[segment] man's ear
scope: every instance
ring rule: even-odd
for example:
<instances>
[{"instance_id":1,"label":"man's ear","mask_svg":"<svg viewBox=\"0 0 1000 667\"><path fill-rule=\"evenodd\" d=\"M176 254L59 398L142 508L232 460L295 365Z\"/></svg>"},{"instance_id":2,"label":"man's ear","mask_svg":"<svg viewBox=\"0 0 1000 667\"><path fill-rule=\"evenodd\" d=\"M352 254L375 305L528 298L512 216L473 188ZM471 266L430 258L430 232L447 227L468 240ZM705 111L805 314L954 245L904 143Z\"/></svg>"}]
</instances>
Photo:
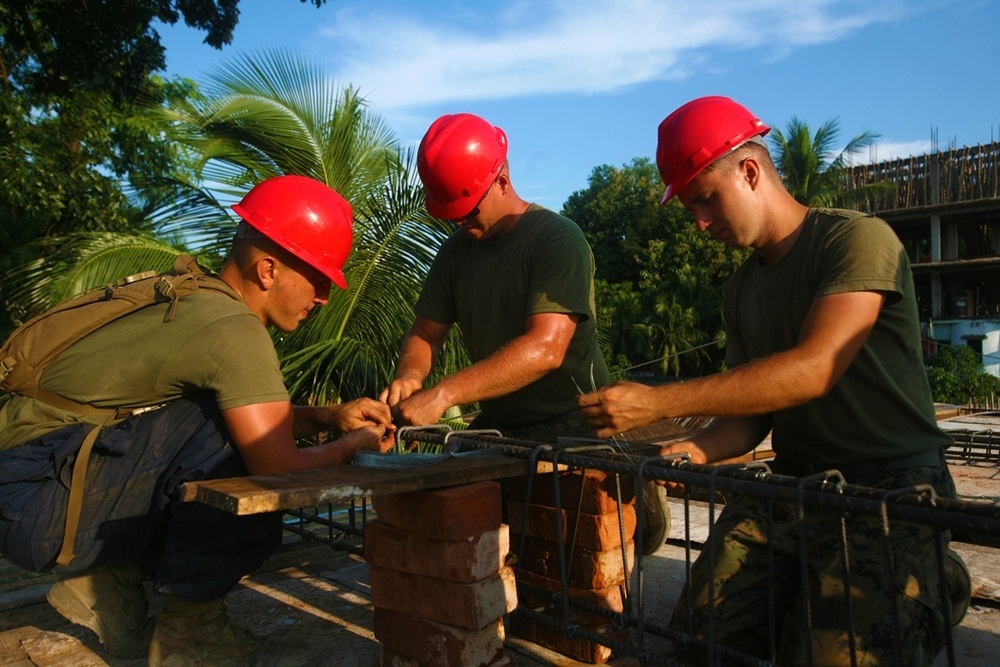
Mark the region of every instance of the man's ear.
<instances>
[{"instance_id":1,"label":"man's ear","mask_svg":"<svg viewBox=\"0 0 1000 667\"><path fill-rule=\"evenodd\" d=\"M756 189L760 185L762 173L757 159L751 156L743 159L740 164L743 173L743 177L752 189Z\"/></svg>"},{"instance_id":2,"label":"man's ear","mask_svg":"<svg viewBox=\"0 0 1000 667\"><path fill-rule=\"evenodd\" d=\"M509 174L505 171L501 171L496 178L497 184L502 193L506 191L510 184Z\"/></svg>"},{"instance_id":3,"label":"man's ear","mask_svg":"<svg viewBox=\"0 0 1000 667\"><path fill-rule=\"evenodd\" d=\"M262 290L269 290L273 286L275 278L275 271L277 263L275 259L267 254L257 259L254 265L255 269L255 276Z\"/></svg>"}]
</instances>

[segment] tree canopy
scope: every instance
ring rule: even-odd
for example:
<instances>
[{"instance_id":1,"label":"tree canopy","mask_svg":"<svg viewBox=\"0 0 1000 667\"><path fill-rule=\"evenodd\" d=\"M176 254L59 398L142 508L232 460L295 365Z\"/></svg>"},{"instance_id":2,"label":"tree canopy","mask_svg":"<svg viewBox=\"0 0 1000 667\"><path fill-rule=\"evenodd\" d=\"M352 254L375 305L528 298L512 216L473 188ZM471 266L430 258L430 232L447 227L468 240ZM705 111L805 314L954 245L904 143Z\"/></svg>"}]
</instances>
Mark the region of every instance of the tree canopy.
<instances>
[{"instance_id":1,"label":"tree canopy","mask_svg":"<svg viewBox=\"0 0 1000 667\"><path fill-rule=\"evenodd\" d=\"M0 4L0 277L38 252L55 252L49 239L69 233L142 229L147 217L141 203L129 197L128 188L149 180L160 180L177 168L180 158L173 146L162 140L162 127L153 116L157 108L193 94L194 82L180 80L168 81L155 74L165 67L164 51L153 22L173 24L180 20L206 34L205 41L218 49L229 42L239 17L237 0L8 0ZM0 334L11 327L7 311L0 313ZM326 0L307 0L319 7Z\"/></svg>"},{"instance_id":2,"label":"tree canopy","mask_svg":"<svg viewBox=\"0 0 1000 667\"><path fill-rule=\"evenodd\" d=\"M184 155L186 168L144 188L147 223L141 230L111 233L82 232L62 238L57 251L14 271L9 282L21 313L38 312L57 300L90 286L143 270L168 268L179 251L193 250L202 261L218 269L235 232L235 219L228 209L255 184L271 176L293 173L310 176L333 187L352 203L354 215L354 246L345 268L348 290L334 289L329 302L291 334L275 333L275 342L293 401L306 404L375 395L390 381L401 340L413 317L412 308L437 247L454 227L428 217L411 155L400 151L394 134L350 87L342 88L323 70L282 52L234 59L207 79L202 94L178 101L159 114L165 137ZM437 372L449 372L467 361L454 336L443 352L445 362Z\"/></svg>"},{"instance_id":3,"label":"tree canopy","mask_svg":"<svg viewBox=\"0 0 1000 667\"><path fill-rule=\"evenodd\" d=\"M808 206L823 207L854 207L865 201L869 196L878 194L891 184L871 184L861 188L852 188L847 173L851 158L860 151L870 146L879 135L873 132L867 131L853 137L841 151L836 151L840 129L838 119L831 119L825 122L812 134L808 124L794 115L787 123L785 131L774 128L769 136L776 165L786 188L798 202Z\"/></svg>"},{"instance_id":4,"label":"tree canopy","mask_svg":"<svg viewBox=\"0 0 1000 667\"><path fill-rule=\"evenodd\" d=\"M746 256L746 252L729 248L697 230L689 213L674 199L661 208L662 185L654 165L646 158L637 158L623 167L599 166L592 171L587 189L572 193L561 212L577 222L586 234L595 255L597 285L598 319L605 353L612 368L654 370L673 375L692 375L718 369L722 361L717 343L722 337L721 286Z\"/></svg>"}]
</instances>

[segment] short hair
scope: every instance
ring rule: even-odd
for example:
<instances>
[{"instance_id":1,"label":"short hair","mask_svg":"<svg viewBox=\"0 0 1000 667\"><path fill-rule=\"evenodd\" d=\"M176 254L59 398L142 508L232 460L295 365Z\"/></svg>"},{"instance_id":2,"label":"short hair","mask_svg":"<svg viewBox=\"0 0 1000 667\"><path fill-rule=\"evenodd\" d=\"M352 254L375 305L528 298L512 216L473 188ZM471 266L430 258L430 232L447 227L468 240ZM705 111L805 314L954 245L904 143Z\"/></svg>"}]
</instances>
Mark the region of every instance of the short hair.
<instances>
[{"instance_id":1,"label":"short hair","mask_svg":"<svg viewBox=\"0 0 1000 667\"><path fill-rule=\"evenodd\" d=\"M245 222L241 221L232 242L228 258L241 271L248 269L261 255L276 255L283 261L288 253L276 243Z\"/></svg>"},{"instance_id":2,"label":"short hair","mask_svg":"<svg viewBox=\"0 0 1000 667\"><path fill-rule=\"evenodd\" d=\"M763 169L777 174L777 170L764 139L760 135L756 135L728 153L717 159L705 168L704 173L717 169L735 167L749 153L760 163Z\"/></svg>"}]
</instances>

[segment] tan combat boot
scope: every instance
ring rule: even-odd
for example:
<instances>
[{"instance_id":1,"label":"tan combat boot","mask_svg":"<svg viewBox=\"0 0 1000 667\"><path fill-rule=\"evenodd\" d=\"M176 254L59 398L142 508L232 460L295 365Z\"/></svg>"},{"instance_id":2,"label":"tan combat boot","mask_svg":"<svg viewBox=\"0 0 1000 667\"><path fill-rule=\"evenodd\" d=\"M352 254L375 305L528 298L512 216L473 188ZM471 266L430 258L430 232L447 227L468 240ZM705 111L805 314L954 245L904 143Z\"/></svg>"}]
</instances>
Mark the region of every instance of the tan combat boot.
<instances>
[{"instance_id":1,"label":"tan combat boot","mask_svg":"<svg viewBox=\"0 0 1000 667\"><path fill-rule=\"evenodd\" d=\"M946 551L945 572L945 581L946 589L949 600L952 604L951 621L953 626L958 626L965 616L971 601L971 575L963 559L949 547Z\"/></svg>"},{"instance_id":2,"label":"tan combat boot","mask_svg":"<svg viewBox=\"0 0 1000 667\"><path fill-rule=\"evenodd\" d=\"M644 480L642 487L642 494L643 510L642 515L639 519L639 528L642 532L643 544L643 555L651 555L660 549L664 544L670 532L671 520L670 512L666 500L666 488L652 480Z\"/></svg>"},{"instance_id":3,"label":"tan combat boot","mask_svg":"<svg viewBox=\"0 0 1000 667\"><path fill-rule=\"evenodd\" d=\"M91 629L111 654L123 657L144 657L147 653L153 630L153 619L147 615L147 602L142 582L143 572L137 563L110 563L94 567L82 573L63 577L51 587L46 597L54 609L72 623Z\"/></svg>"},{"instance_id":4,"label":"tan combat boot","mask_svg":"<svg viewBox=\"0 0 1000 667\"><path fill-rule=\"evenodd\" d=\"M149 649L148 660L149 667L252 667L256 661L257 649L254 636L248 631L230 624L223 599L200 602L184 600L171 595L165 595L165 607L157 616L155 629Z\"/></svg>"}]
</instances>

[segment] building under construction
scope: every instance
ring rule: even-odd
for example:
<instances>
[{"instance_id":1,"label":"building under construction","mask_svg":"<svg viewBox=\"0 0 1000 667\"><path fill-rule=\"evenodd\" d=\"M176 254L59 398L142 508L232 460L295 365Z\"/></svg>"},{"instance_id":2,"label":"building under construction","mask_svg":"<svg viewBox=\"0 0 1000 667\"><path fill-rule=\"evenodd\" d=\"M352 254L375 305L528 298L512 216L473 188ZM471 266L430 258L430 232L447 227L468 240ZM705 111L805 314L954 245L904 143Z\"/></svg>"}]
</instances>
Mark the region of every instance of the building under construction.
<instances>
[{"instance_id":1,"label":"building under construction","mask_svg":"<svg viewBox=\"0 0 1000 667\"><path fill-rule=\"evenodd\" d=\"M854 187L888 182L892 187L870 197L860 207L886 220L900 237L912 263L915 285L927 352L934 355L938 344L966 345L982 356L984 369L992 375L1000 376L1000 165L1000 142L956 149L853 167L848 172Z\"/></svg>"}]
</instances>

